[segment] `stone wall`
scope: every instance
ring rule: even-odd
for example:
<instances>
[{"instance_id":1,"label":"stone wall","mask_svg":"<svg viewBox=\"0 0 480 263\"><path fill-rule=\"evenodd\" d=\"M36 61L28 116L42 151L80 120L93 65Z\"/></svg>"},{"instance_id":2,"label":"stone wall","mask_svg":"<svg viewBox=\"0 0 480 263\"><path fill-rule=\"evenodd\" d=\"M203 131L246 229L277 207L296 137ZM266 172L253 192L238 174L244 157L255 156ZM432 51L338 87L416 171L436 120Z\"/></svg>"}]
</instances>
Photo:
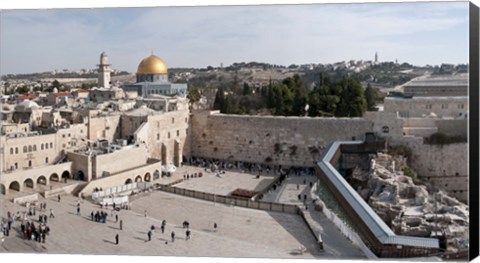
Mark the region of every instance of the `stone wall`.
<instances>
[{"instance_id":1,"label":"stone wall","mask_svg":"<svg viewBox=\"0 0 480 263\"><path fill-rule=\"evenodd\" d=\"M146 143L149 156L153 158L160 159L165 164L172 163L178 166L182 160L182 156L189 155L189 143L187 143L189 122L189 110L176 110L178 111L167 112L156 114L136 116L132 115L124 115L121 119L121 134L122 138L129 138L130 136Z\"/></svg>"},{"instance_id":2,"label":"stone wall","mask_svg":"<svg viewBox=\"0 0 480 263\"><path fill-rule=\"evenodd\" d=\"M364 140L366 132L371 132L373 128L373 122L362 118L318 118L296 117L251 116L229 115L221 114L217 112L195 112L192 117L191 124L192 155L197 157L214 158L235 161L243 161L259 163L266 163L297 166L313 166L313 161L331 142L339 140Z\"/></svg>"},{"instance_id":3,"label":"stone wall","mask_svg":"<svg viewBox=\"0 0 480 263\"><path fill-rule=\"evenodd\" d=\"M113 141L115 139L120 137L120 115L98 116L92 116L90 115L88 128L88 137L91 141L95 141L98 139L105 139L109 141Z\"/></svg>"},{"instance_id":4,"label":"stone wall","mask_svg":"<svg viewBox=\"0 0 480 263\"><path fill-rule=\"evenodd\" d=\"M127 139L133 136L137 130L142 124L143 123L147 121L147 115L142 116L138 116L125 114L121 116L121 125L120 138L125 139Z\"/></svg>"},{"instance_id":5,"label":"stone wall","mask_svg":"<svg viewBox=\"0 0 480 263\"><path fill-rule=\"evenodd\" d=\"M435 122L435 119L431 118L420 118L416 117L418 118L402 118L403 124L403 133L405 136L409 136L428 137L432 134L438 132L438 129Z\"/></svg>"},{"instance_id":6,"label":"stone wall","mask_svg":"<svg viewBox=\"0 0 480 263\"><path fill-rule=\"evenodd\" d=\"M467 137L467 129L468 119L449 119L427 118L403 118L404 134L414 136L427 137L434 133L439 132L443 133L450 136L458 136Z\"/></svg>"},{"instance_id":7,"label":"stone wall","mask_svg":"<svg viewBox=\"0 0 480 263\"><path fill-rule=\"evenodd\" d=\"M145 146L141 145L131 149L125 149L116 151L108 154L98 155L94 158L93 165L93 172L96 176L96 178L104 177L104 172L108 173L106 175L141 166L147 164L147 152Z\"/></svg>"},{"instance_id":8,"label":"stone wall","mask_svg":"<svg viewBox=\"0 0 480 263\"><path fill-rule=\"evenodd\" d=\"M172 163L178 167L182 161L184 155L189 155L189 150L190 144L188 143L189 114L189 110L177 110L179 111L166 112L162 114L148 116L148 133L147 142L149 154L150 157L162 160L162 164Z\"/></svg>"},{"instance_id":9,"label":"stone wall","mask_svg":"<svg viewBox=\"0 0 480 263\"><path fill-rule=\"evenodd\" d=\"M76 175L78 175L80 171L82 172L84 176L84 180L89 181L92 179L92 162L91 158L87 155L73 152L68 152L67 154L68 160L72 161L72 169L71 171L74 179Z\"/></svg>"},{"instance_id":10,"label":"stone wall","mask_svg":"<svg viewBox=\"0 0 480 263\"><path fill-rule=\"evenodd\" d=\"M365 112L363 117L364 119L373 123L373 131L383 137L403 137L402 131L404 123L401 118L398 118L396 113L388 112Z\"/></svg>"},{"instance_id":11,"label":"stone wall","mask_svg":"<svg viewBox=\"0 0 480 263\"><path fill-rule=\"evenodd\" d=\"M461 136L465 138L467 138L468 134L468 119L456 119L454 120L436 120L435 122L439 132L441 132L450 136Z\"/></svg>"},{"instance_id":12,"label":"stone wall","mask_svg":"<svg viewBox=\"0 0 480 263\"><path fill-rule=\"evenodd\" d=\"M404 138L391 141L391 145L404 145L408 147L413 151L409 163L417 173L420 179L427 182L431 182L437 187L443 189L460 200L466 202L468 194L468 143L458 143L443 145L431 145L423 143L423 138L415 137L406 137Z\"/></svg>"}]
</instances>

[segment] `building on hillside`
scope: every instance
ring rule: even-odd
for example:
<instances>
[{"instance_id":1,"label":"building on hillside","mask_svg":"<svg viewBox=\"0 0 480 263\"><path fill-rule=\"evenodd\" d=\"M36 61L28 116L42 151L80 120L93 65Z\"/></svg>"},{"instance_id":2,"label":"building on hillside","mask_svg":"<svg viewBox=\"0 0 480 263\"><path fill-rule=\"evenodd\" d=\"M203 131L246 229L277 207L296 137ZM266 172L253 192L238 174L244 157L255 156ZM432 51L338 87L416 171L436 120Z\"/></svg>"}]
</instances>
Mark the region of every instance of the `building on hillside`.
<instances>
[{"instance_id":1,"label":"building on hillside","mask_svg":"<svg viewBox=\"0 0 480 263\"><path fill-rule=\"evenodd\" d=\"M123 89L113 86L114 87L106 88L99 88L95 87L90 90L89 95L89 99L94 102L99 103L101 103L107 101L112 101L116 100L127 99L126 94Z\"/></svg>"},{"instance_id":2,"label":"building on hillside","mask_svg":"<svg viewBox=\"0 0 480 263\"><path fill-rule=\"evenodd\" d=\"M89 94L89 91L87 90L82 89L78 89L73 91L72 90L72 94L75 98L80 99L84 98L88 98Z\"/></svg>"},{"instance_id":3,"label":"building on hillside","mask_svg":"<svg viewBox=\"0 0 480 263\"><path fill-rule=\"evenodd\" d=\"M111 181L112 186L129 182L150 181L158 178L163 165L171 164L179 166L190 152L187 140L189 121L188 99L186 97L153 95L146 98L138 97L136 92L126 91L118 87L94 88L89 92L76 91L72 94L64 92L54 92L47 95L50 106L43 107L30 100L23 100L13 107L4 107L2 117L2 135L0 139L2 176L0 178L0 193L5 194L19 192L30 189L46 190L49 183L69 179L89 181L115 175L121 181ZM109 79L108 60L103 52L100 63L105 70L99 77L99 82ZM75 108L69 107L73 99L85 101L87 93L92 102ZM166 75L161 78L156 80L166 82ZM144 80L152 77L148 75L139 78ZM120 164L113 160L124 159ZM146 68L139 72L147 72Z\"/></svg>"},{"instance_id":4,"label":"building on hillside","mask_svg":"<svg viewBox=\"0 0 480 263\"><path fill-rule=\"evenodd\" d=\"M159 57L152 54L142 60L138 66L136 76L136 83L122 86L125 91L133 91L137 92L138 96L146 97L154 94L161 95L185 95L187 91L187 84L170 83L168 79L168 70L166 64Z\"/></svg>"},{"instance_id":5,"label":"building on hillside","mask_svg":"<svg viewBox=\"0 0 480 263\"><path fill-rule=\"evenodd\" d=\"M71 105L74 101L74 97L71 93L67 92L57 92L55 93L51 93L47 95L47 104L45 105L56 106Z\"/></svg>"}]
</instances>

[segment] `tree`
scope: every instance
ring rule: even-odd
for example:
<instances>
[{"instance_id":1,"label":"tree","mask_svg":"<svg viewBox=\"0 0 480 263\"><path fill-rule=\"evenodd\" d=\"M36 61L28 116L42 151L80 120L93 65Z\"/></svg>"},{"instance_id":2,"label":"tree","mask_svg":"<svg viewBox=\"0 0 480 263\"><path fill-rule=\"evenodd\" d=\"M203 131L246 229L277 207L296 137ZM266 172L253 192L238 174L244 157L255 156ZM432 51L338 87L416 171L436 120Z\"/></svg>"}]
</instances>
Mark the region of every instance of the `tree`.
<instances>
[{"instance_id":1,"label":"tree","mask_svg":"<svg viewBox=\"0 0 480 263\"><path fill-rule=\"evenodd\" d=\"M297 116L304 116L305 114L305 107L308 101L307 90L303 82L299 83L295 83L297 84L294 91L294 97L292 109L292 115Z\"/></svg>"},{"instance_id":2,"label":"tree","mask_svg":"<svg viewBox=\"0 0 480 263\"><path fill-rule=\"evenodd\" d=\"M223 87L219 87L217 91L215 97L213 109L216 110L221 110L225 103L225 98L224 91Z\"/></svg>"},{"instance_id":3,"label":"tree","mask_svg":"<svg viewBox=\"0 0 480 263\"><path fill-rule=\"evenodd\" d=\"M61 87L59 86L61 86L59 81L55 79L52 83L52 87L54 88L58 88L57 89Z\"/></svg>"},{"instance_id":4,"label":"tree","mask_svg":"<svg viewBox=\"0 0 480 263\"><path fill-rule=\"evenodd\" d=\"M361 85L357 80L347 79L346 78L340 81L341 94L340 101L337 108L336 112L336 116L345 117L361 117L366 110L366 101L364 95L363 87Z\"/></svg>"},{"instance_id":5,"label":"tree","mask_svg":"<svg viewBox=\"0 0 480 263\"><path fill-rule=\"evenodd\" d=\"M309 109L308 110L308 116L313 116L311 117L318 116L319 116L320 108L320 100L318 92L314 91L313 91L308 98Z\"/></svg>"},{"instance_id":6,"label":"tree","mask_svg":"<svg viewBox=\"0 0 480 263\"><path fill-rule=\"evenodd\" d=\"M253 89L252 88L249 84L248 86L248 83L244 82L243 89L243 95L248 95L252 94Z\"/></svg>"},{"instance_id":7,"label":"tree","mask_svg":"<svg viewBox=\"0 0 480 263\"><path fill-rule=\"evenodd\" d=\"M266 96L267 94L266 101L267 108L271 109L275 107L274 86L273 88L272 80L270 79L268 88L267 89Z\"/></svg>"},{"instance_id":8,"label":"tree","mask_svg":"<svg viewBox=\"0 0 480 263\"><path fill-rule=\"evenodd\" d=\"M17 93L22 94L27 94L30 90L27 86L23 85L25 86L20 87L19 86L16 90Z\"/></svg>"},{"instance_id":9,"label":"tree","mask_svg":"<svg viewBox=\"0 0 480 263\"><path fill-rule=\"evenodd\" d=\"M198 102L200 100L201 96L199 89L196 87L189 87L187 93L188 91L187 98L189 99L192 104Z\"/></svg>"},{"instance_id":10,"label":"tree","mask_svg":"<svg viewBox=\"0 0 480 263\"><path fill-rule=\"evenodd\" d=\"M378 88L372 88L370 84L368 84L366 89L365 90L365 97L368 111L378 111L378 108L374 107L376 106L376 102L379 98L380 96L380 92Z\"/></svg>"},{"instance_id":11,"label":"tree","mask_svg":"<svg viewBox=\"0 0 480 263\"><path fill-rule=\"evenodd\" d=\"M97 85L94 83L82 83L81 86L82 89L88 90Z\"/></svg>"},{"instance_id":12,"label":"tree","mask_svg":"<svg viewBox=\"0 0 480 263\"><path fill-rule=\"evenodd\" d=\"M223 104L220 110L221 113L230 114L241 114L243 113L239 107L239 104L235 96L231 94L230 94L226 96Z\"/></svg>"},{"instance_id":13,"label":"tree","mask_svg":"<svg viewBox=\"0 0 480 263\"><path fill-rule=\"evenodd\" d=\"M283 116L287 116L291 115L292 110L292 106L294 98L294 94L293 93L285 84L281 83L282 84L275 84L272 89L274 106L274 114L276 115Z\"/></svg>"}]
</instances>

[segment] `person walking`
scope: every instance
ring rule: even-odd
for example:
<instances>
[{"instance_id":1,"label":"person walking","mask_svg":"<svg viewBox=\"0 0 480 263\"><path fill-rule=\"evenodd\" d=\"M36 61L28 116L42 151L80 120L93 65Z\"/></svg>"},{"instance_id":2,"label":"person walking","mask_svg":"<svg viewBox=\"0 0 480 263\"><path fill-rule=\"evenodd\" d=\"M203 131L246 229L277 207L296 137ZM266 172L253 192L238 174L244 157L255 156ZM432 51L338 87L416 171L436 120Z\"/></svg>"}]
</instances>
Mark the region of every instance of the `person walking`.
<instances>
[{"instance_id":1,"label":"person walking","mask_svg":"<svg viewBox=\"0 0 480 263\"><path fill-rule=\"evenodd\" d=\"M53 209L50 209L50 213L49 217L51 218L55 218L53 211Z\"/></svg>"},{"instance_id":2,"label":"person walking","mask_svg":"<svg viewBox=\"0 0 480 263\"><path fill-rule=\"evenodd\" d=\"M166 220L163 220L161 226L161 230L163 234L165 229L166 224Z\"/></svg>"},{"instance_id":3,"label":"person walking","mask_svg":"<svg viewBox=\"0 0 480 263\"><path fill-rule=\"evenodd\" d=\"M189 229L187 229L186 232L186 240L189 240L190 238L190 233L191 233Z\"/></svg>"},{"instance_id":4,"label":"person walking","mask_svg":"<svg viewBox=\"0 0 480 263\"><path fill-rule=\"evenodd\" d=\"M218 223L214 222L214 230L216 233L217 229L217 224Z\"/></svg>"},{"instance_id":5,"label":"person walking","mask_svg":"<svg viewBox=\"0 0 480 263\"><path fill-rule=\"evenodd\" d=\"M81 215L80 214L80 207L77 207L77 216Z\"/></svg>"},{"instance_id":6,"label":"person walking","mask_svg":"<svg viewBox=\"0 0 480 263\"><path fill-rule=\"evenodd\" d=\"M148 241L151 241L152 233L152 232L150 229L147 234L148 238Z\"/></svg>"},{"instance_id":7,"label":"person walking","mask_svg":"<svg viewBox=\"0 0 480 263\"><path fill-rule=\"evenodd\" d=\"M116 245L120 244L119 243L119 237L118 232L115 237Z\"/></svg>"},{"instance_id":8,"label":"person walking","mask_svg":"<svg viewBox=\"0 0 480 263\"><path fill-rule=\"evenodd\" d=\"M173 230L171 234L172 242L176 241L175 240L175 233Z\"/></svg>"},{"instance_id":9,"label":"person walking","mask_svg":"<svg viewBox=\"0 0 480 263\"><path fill-rule=\"evenodd\" d=\"M118 222L118 214L115 215L116 222Z\"/></svg>"},{"instance_id":10,"label":"person walking","mask_svg":"<svg viewBox=\"0 0 480 263\"><path fill-rule=\"evenodd\" d=\"M123 228L123 220L120 220L119 225L120 230L124 229Z\"/></svg>"},{"instance_id":11,"label":"person walking","mask_svg":"<svg viewBox=\"0 0 480 263\"><path fill-rule=\"evenodd\" d=\"M62 201L61 200L60 194L57 195L58 202Z\"/></svg>"}]
</instances>

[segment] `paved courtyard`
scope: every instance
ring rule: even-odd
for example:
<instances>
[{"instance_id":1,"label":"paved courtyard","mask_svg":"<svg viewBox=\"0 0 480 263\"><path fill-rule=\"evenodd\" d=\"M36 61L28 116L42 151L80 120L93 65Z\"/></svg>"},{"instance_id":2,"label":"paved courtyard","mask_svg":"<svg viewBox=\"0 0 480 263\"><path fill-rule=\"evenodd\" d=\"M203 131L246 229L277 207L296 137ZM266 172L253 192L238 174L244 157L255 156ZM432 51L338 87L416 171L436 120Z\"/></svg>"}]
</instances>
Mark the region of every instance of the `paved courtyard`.
<instances>
[{"instance_id":1,"label":"paved courtyard","mask_svg":"<svg viewBox=\"0 0 480 263\"><path fill-rule=\"evenodd\" d=\"M139 194L131 200L131 210L112 211L111 207L102 209L110 214L105 224L92 221L89 213L103 210L97 205L83 200L80 205L82 215L76 216L77 198L70 195L62 197L59 203L56 198L48 199L40 198L39 202L47 202L47 211L39 212L30 219L36 223L40 212L48 215L49 208L54 210L55 218L47 220L51 231L44 243L38 243L32 240L24 240L19 231L20 225L18 221L0 247L0 252L111 255L130 255L216 257L301 258L363 258L361 252L342 236L340 232L316 211L312 210L312 216L323 228L325 251L319 250L314 236L305 222L299 215L250 209L209 202L159 191ZM259 189L268 185L274 179L273 175L265 175L258 179L252 174L228 172L221 177L217 177L210 173L206 173L200 178L193 178L175 186L226 195L236 188ZM307 185L296 188L297 183L289 177L276 191L271 191L263 198L278 202L294 203L298 191L307 193ZM1 215L5 218L6 212L27 211L27 208L2 200ZM183 178L185 168L189 173L202 168L182 167L174 174L175 178ZM186 219L190 223L191 239L185 240L185 229L181 225ZM156 227L151 241L147 241L147 233L152 224ZM119 223L114 221L116 213L123 222L123 230L119 230ZM165 233L161 234L160 227L162 219L167 221ZM177 236L174 243L170 235L173 230ZM115 234L119 234L119 245L115 244ZM306 253L298 253L301 246L306 248ZM216 232L213 228L214 223L219 224ZM294 178L301 183L304 179Z\"/></svg>"}]
</instances>

